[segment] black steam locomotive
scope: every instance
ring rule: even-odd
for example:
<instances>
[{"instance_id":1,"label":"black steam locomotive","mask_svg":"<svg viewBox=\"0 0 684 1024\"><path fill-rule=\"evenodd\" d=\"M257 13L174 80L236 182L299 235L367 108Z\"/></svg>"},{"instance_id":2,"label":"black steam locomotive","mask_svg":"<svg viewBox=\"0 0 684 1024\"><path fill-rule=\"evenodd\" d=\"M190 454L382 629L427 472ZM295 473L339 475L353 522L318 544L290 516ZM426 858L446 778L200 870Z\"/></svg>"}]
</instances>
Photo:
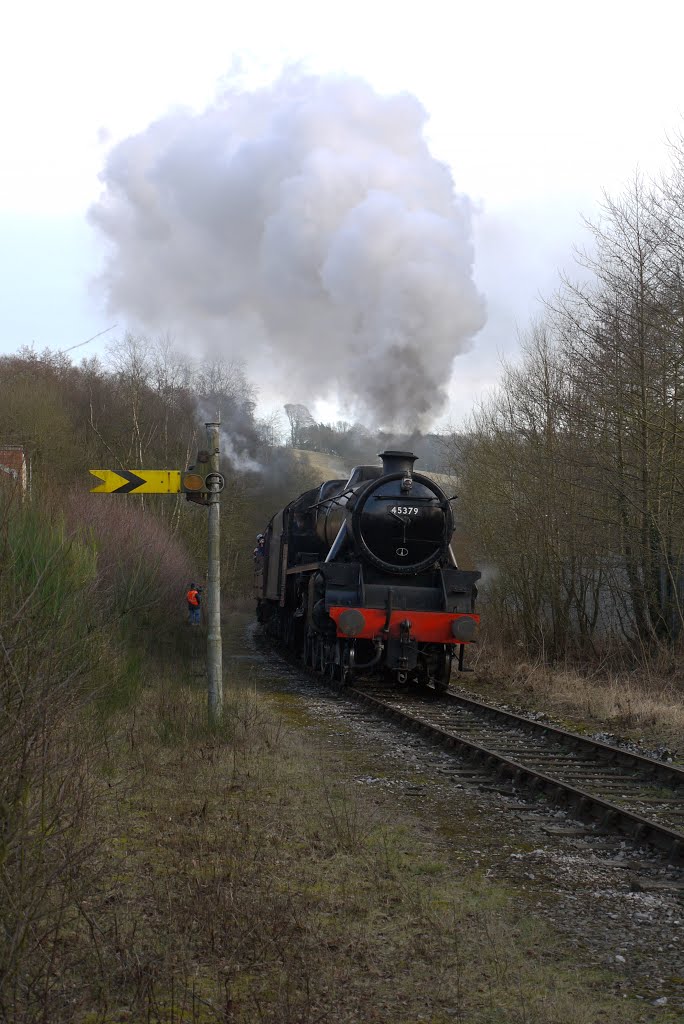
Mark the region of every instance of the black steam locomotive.
<instances>
[{"instance_id":1,"label":"black steam locomotive","mask_svg":"<svg viewBox=\"0 0 684 1024\"><path fill-rule=\"evenodd\" d=\"M453 516L449 500L439 486L427 476L412 471L416 457L408 451L381 452L382 466L356 466L348 480L331 480L303 494L273 516L266 529L263 547L257 550L255 585L258 619L310 665L345 687L357 673L383 673L399 683L432 684L438 692L448 688L453 654L458 647L458 668L463 669L465 645L476 642L480 617L475 613L476 583L481 573L458 569L452 550Z\"/></svg>"}]
</instances>

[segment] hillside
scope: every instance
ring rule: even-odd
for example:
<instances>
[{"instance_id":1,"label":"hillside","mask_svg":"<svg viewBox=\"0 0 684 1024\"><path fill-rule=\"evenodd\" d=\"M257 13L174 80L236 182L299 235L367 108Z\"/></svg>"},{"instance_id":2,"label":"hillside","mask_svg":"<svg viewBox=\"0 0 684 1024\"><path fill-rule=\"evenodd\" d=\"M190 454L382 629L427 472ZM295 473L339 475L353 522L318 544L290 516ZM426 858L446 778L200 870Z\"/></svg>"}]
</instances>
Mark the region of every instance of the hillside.
<instances>
[{"instance_id":1,"label":"hillside","mask_svg":"<svg viewBox=\"0 0 684 1024\"><path fill-rule=\"evenodd\" d=\"M320 474L321 483L325 480L348 478L353 467L340 457L331 454L301 449L293 449L294 454L302 461L307 461L312 468ZM430 472L425 472L425 476L431 478L450 494L455 484L455 478L449 475ZM419 465L416 470L420 471Z\"/></svg>"}]
</instances>

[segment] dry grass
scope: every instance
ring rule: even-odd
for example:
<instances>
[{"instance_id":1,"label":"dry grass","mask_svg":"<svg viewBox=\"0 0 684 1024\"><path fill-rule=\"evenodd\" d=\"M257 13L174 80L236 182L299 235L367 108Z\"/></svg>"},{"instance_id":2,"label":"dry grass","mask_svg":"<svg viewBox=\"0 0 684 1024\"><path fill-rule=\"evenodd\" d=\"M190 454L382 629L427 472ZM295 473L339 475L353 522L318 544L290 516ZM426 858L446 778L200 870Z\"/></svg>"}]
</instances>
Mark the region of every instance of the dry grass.
<instances>
[{"instance_id":1,"label":"dry grass","mask_svg":"<svg viewBox=\"0 0 684 1024\"><path fill-rule=\"evenodd\" d=\"M344 459L330 454L302 449L292 449L293 455L301 462L307 462L315 472L320 474L321 480L348 478L351 467Z\"/></svg>"},{"instance_id":2,"label":"dry grass","mask_svg":"<svg viewBox=\"0 0 684 1024\"><path fill-rule=\"evenodd\" d=\"M352 464L338 456L304 449L292 449L294 456L301 462L308 462L314 471L320 474L321 481L332 479L347 479L352 469ZM416 471L422 473L437 482L449 494L453 493L454 477L430 471L424 471L416 466ZM379 466L380 462L372 461Z\"/></svg>"},{"instance_id":3,"label":"dry grass","mask_svg":"<svg viewBox=\"0 0 684 1024\"><path fill-rule=\"evenodd\" d=\"M476 673L453 681L480 692L485 699L489 696L529 709L547 712L574 724L641 739L649 743L669 746L675 750L684 751L684 683L669 670L656 667L621 672L607 671L600 668L584 672L572 667L550 667L540 662L516 661L507 653L485 646L475 663Z\"/></svg>"},{"instance_id":4,"label":"dry grass","mask_svg":"<svg viewBox=\"0 0 684 1024\"><path fill-rule=\"evenodd\" d=\"M296 1024L370 1022L506 1024L588 1024L625 1021L625 1003L607 996L604 977L577 973L556 940L518 905L519 897L477 873L457 874L438 841L431 842L387 794L383 802L345 785L341 762L269 708L243 677L228 678L225 722L217 730L207 727L204 684L193 677L181 630L164 666L121 641L101 618L83 616L96 569L92 545L75 543L67 547L47 526L7 520L12 558L0 562L4 615L0 625L0 782L0 1019L12 1024L114 1024L125 1021L153 1024ZM642 1008L634 1020L649 1020Z\"/></svg>"},{"instance_id":5,"label":"dry grass","mask_svg":"<svg viewBox=\"0 0 684 1024\"><path fill-rule=\"evenodd\" d=\"M19 662L5 658L4 761L8 781L0 803L4 832L0 836L1 923L6 945L0 947L0 1019L12 1024L120 1024L125 1021L149 1024L366 1024L448 1024L614 1024L651 1019L642 1005L631 1019L624 999L609 995L610 977L578 971L557 938L526 911L519 894L447 859L442 841L425 835L424 826L398 807L392 795L370 794L347 783L345 755L320 745L295 716L288 722L250 684L248 670L226 680L226 715L219 729L207 727L204 681L194 677L186 630L150 674L151 658L118 665L108 648L109 686L76 688L68 670L69 646L49 677L26 675L31 691L11 671ZM39 665L48 666L48 630Z\"/></svg>"},{"instance_id":6,"label":"dry grass","mask_svg":"<svg viewBox=\"0 0 684 1024\"><path fill-rule=\"evenodd\" d=\"M191 686L164 679L149 684L137 707L119 715L115 736L111 729L100 769L106 791L91 808L91 829L98 842L85 866L53 955L55 970L33 1010L11 1019L109 1023L137 1020L162 1024L365 1022L467 1022L471 1024L587 1024L649 1019L642 1008L634 1018L625 1016L626 1002L606 996L606 978L577 973L552 936L519 906L513 894L477 873L455 876L440 845L433 845L408 817L402 819L391 796L380 804L342 782L331 754L320 751L302 730L286 725L244 681L229 680L226 725L215 732L205 728L205 695Z\"/></svg>"}]
</instances>

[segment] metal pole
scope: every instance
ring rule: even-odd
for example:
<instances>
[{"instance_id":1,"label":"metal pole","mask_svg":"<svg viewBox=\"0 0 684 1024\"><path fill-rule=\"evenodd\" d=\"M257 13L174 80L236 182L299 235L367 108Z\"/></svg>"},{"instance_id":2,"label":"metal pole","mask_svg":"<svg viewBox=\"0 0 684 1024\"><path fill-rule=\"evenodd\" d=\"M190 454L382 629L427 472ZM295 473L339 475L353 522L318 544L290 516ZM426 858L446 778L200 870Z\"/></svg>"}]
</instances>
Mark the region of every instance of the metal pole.
<instances>
[{"instance_id":1,"label":"metal pole","mask_svg":"<svg viewBox=\"0 0 684 1024\"><path fill-rule=\"evenodd\" d=\"M222 715L223 701L220 577L220 496L218 489L211 489L209 493L208 516L208 585L207 604L208 624L207 647L208 711L210 722L217 722ZM210 473L220 473L220 452L219 433L220 417L216 422L206 423Z\"/></svg>"}]
</instances>

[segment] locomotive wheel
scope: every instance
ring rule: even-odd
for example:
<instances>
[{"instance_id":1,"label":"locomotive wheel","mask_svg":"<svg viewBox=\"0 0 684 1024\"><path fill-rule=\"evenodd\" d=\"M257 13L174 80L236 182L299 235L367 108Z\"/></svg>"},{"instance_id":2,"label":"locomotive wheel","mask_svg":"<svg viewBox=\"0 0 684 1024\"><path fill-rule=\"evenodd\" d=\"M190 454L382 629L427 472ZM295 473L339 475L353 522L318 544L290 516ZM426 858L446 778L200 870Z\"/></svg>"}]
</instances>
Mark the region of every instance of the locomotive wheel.
<instances>
[{"instance_id":1,"label":"locomotive wheel","mask_svg":"<svg viewBox=\"0 0 684 1024\"><path fill-rule=\"evenodd\" d=\"M418 658L418 663L414 672L410 679L411 684L421 691L425 690L429 685L431 677L430 675L431 663L429 656L425 655Z\"/></svg>"},{"instance_id":2,"label":"locomotive wheel","mask_svg":"<svg viewBox=\"0 0 684 1024\"><path fill-rule=\"evenodd\" d=\"M328 648L328 652L329 660L326 666L326 673L329 679L333 682L338 682L340 677L339 672L339 666L336 660L337 651L336 648L337 645L330 645Z\"/></svg>"},{"instance_id":3,"label":"locomotive wheel","mask_svg":"<svg viewBox=\"0 0 684 1024\"><path fill-rule=\"evenodd\" d=\"M303 661L306 666L313 666L313 650L314 640L310 633L307 632L305 636L303 652Z\"/></svg>"},{"instance_id":4,"label":"locomotive wheel","mask_svg":"<svg viewBox=\"0 0 684 1024\"><path fill-rule=\"evenodd\" d=\"M426 666L421 666L411 680L411 683L416 686L419 690L423 691L427 688L429 681L429 673Z\"/></svg>"},{"instance_id":5,"label":"locomotive wheel","mask_svg":"<svg viewBox=\"0 0 684 1024\"><path fill-rule=\"evenodd\" d=\"M311 666L315 671L319 671L320 651L321 640L318 636L314 636L312 641L311 658Z\"/></svg>"},{"instance_id":6,"label":"locomotive wheel","mask_svg":"<svg viewBox=\"0 0 684 1024\"><path fill-rule=\"evenodd\" d=\"M348 644L344 644L341 651L341 656L339 670L339 677L340 687L343 688L351 685L353 680L353 673L350 662L351 662L350 652Z\"/></svg>"},{"instance_id":7,"label":"locomotive wheel","mask_svg":"<svg viewBox=\"0 0 684 1024\"><path fill-rule=\"evenodd\" d=\"M292 617L288 615L284 622L284 637L283 637L285 645L289 650L293 649L294 643L294 621Z\"/></svg>"},{"instance_id":8,"label":"locomotive wheel","mask_svg":"<svg viewBox=\"0 0 684 1024\"><path fill-rule=\"evenodd\" d=\"M450 648L446 648L440 653L436 670L432 677L432 681L435 691L439 694L445 693L448 689L451 674L452 652Z\"/></svg>"}]
</instances>

